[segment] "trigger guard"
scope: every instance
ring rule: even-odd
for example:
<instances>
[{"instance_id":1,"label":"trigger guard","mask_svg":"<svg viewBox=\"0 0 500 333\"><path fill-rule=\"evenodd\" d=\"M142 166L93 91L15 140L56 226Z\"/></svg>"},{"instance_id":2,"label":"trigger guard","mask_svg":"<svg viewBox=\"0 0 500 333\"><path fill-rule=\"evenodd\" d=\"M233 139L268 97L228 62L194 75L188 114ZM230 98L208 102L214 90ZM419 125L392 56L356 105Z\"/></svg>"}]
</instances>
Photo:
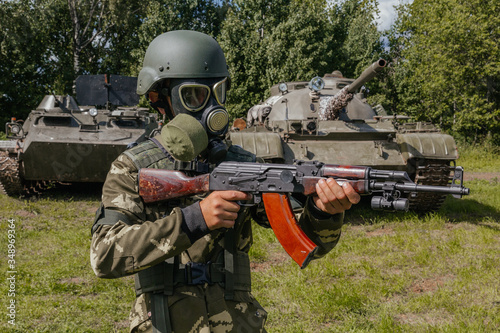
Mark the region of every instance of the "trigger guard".
<instances>
[{"instance_id":1,"label":"trigger guard","mask_svg":"<svg viewBox=\"0 0 500 333\"><path fill-rule=\"evenodd\" d=\"M253 195L252 199L244 201L237 201L237 204L242 207L251 207L256 205L260 203L261 200L260 197Z\"/></svg>"}]
</instances>

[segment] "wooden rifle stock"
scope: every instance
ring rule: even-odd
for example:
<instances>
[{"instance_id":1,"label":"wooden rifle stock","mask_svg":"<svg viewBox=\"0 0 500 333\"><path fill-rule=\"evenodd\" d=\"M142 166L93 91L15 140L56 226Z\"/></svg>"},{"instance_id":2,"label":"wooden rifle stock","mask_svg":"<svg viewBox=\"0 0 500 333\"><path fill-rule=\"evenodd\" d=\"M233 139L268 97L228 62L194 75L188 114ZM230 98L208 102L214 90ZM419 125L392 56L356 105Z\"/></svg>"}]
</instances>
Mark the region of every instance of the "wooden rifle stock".
<instances>
[{"instance_id":1,"label":"wooden rifle stock","mask_svg":"<svg viewBox=\"0 0 500 333\"><path fill-rule=\"evenodd\" d=\"M309 264L318 248L316 244L309 239L299 226L292 209L288 194L278 193L263 193L262 198L268 219L273 230L278 240L289 255L301 268L305 268ZM179 171L157 169L147 168L139 169L138 185L139 183L139 194L145 203L149 203L209 192L209 174L206 174L194 177L189 177ZM310 194L315 193L315 184L321 178L319 177L310 182L309 186L306 186L306 191Z\"/></svg>"},{"instance_id":2,"label":"wooden rifle stock","mask_svg":"<svg viewBox=\"0 0 500 333\"><path fill-rule=\"evenodd\" d=\"M187 196L188 196L209 192L209 174L205 174L195 177L189 177L179 171L166 170L149 168L139 169L138 186L139 184L139 194L143 199L145 203L149 203Z\"/></svg>"}]
</instances>

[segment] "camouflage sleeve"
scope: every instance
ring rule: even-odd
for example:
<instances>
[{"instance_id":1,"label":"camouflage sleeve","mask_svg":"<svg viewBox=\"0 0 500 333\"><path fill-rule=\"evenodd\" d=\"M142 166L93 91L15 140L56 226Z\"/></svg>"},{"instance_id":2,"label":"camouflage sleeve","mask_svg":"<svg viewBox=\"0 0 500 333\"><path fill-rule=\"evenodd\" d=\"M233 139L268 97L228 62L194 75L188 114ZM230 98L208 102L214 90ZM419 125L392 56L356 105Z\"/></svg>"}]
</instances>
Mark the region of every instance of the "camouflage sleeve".
<instances>
[{"instance_id":1,"label":"camouflage sleeve","mask_svg":"<svg viewBox=\"0 0 500 333\"><path fill-rule=\"evenodd\" d=\"M124 218L116 219L116 223L106 224L98 226L92 236L91 251L91 265L97 277L114 278L132 274L137 271L154 265L170 257L176 256L191 246L192 242L203 235L207 230L199 231L195 237L190 230L194 226L188 226L183 217L183 211L179 208L174 208L168 216L162 216L157 212L153 212L151 207L144 207L144 203L138 194L137 181L137 169L129 158L121 154L112 164L103 188L102 203L105 209L111 210L121 213ZM198 226L205 224L198 204L196 203L183 209L192 219L198 219Z\"/></svg>"},{"instance_id":2,"label":"camouflage sleeve","mask_svg":"<svg viewBox=\"0 0 500 333\"><path fill-rule=\"evenodd\" d=\"M311 198L308 198L303 211L299 219L299 224L304 232L319 248L314 257L316 259L323 257L337 245L341 235L341 230L344 219L344 213L332 215L321 211L315 206Z\"/></svg>"}]
</instances>

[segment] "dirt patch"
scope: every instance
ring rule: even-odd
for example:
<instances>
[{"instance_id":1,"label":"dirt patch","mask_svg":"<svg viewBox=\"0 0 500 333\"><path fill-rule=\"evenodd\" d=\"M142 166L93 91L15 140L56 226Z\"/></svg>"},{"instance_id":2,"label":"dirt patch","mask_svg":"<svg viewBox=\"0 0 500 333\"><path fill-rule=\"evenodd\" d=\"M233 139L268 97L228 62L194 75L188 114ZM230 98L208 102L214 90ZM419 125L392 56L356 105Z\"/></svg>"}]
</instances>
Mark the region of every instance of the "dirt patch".
<instances>
[{"instance_id":1,"label":"dirt patch","mask_svg":"<svg viewBox=\"0 0 500 333\"><path fill-rule=\"evenodd\" d=\"M262 262L251 262L250 266L252 272L261 272L269 270L272 266L281 265L289 260L290 258L286 252L282 249L281 250L281 251L277 249L273 249L270 254L268 259Z\"/></svg>"},{"instance_id":2,"label":"dirt patch","mask_svg":"<svg viewBox=\"0 0 500 333\"><path fill-rule=\"evenodd\" d=\"M30 218L37 216L35 213L23 210L19 210L15 212L15 214L17 217Z\"/></svg>"},{"instance_id":3,"label":"dirt patch","mask_svg":"<svg viewBox=\"0 0 500 333\"><path fill-rule=\"evenodd\" d=\"M417 281L410 287L410 290L414 293L418 294L425 293L431 293L437 290L441 287L448 281L452 280L454 276L443 276L441 277L440 277L425 279Z\"/></svg>"},{"instance_id":4,"label":"dirt patch","mask_svg":"<svg viewBox=\"0 0 500 333\"><path fill-rule=\"evenodd\" d=\"M441 325L444 323L448 323L448 324L453 322L453 317L449 314L442 311L435 310L427 313L409 313L397 315L395 317L396 321L400 322L400 323L418 326L430 326Z\"/></svg>"},{"instance_id":5,"label":"dirt patch","mask_svg":"<svg viewBox=\"0 0 500 333\"><path fill-rule=\"evenodd\" d=\"M114 327L116 331L120 331L126 329L127 327L128 329L130 325L129 320L121 320L123 321L116 322L114 323Z\"/></svg>"},{"instance_id":6,"label":"dirt patch","mask_svg":"<svg viewBox=\"0 0 500 333\"><path fill-rule=\"evenodd\" d=\"M59 280L60 283L68 284L72 284L83 285L88 284L88 281L82 278L78 277L74 277L72 278L67 278Z\"/></svg>"},{"instance_id":7,"label":"dirt patch","mask_svg":"<svg viewBox=\"0 0 500 333\"><path fill-rule=\"evenodd\" d=\"M392 229L393 228L384 228L385 227L372 231L370 231L366 233L367 237L373 237L386 235L390 235L394 233Z\"/></svg>"},{"instance_id":8,"label":"dirt patch","mask_svg":"<svg viewBox=\"0 0 500 333\"><path fill-rule=\"evenodd\" d=\"M90 207L86 208L86 211L91 215L95 215L96 213L96 209L97 211L98 207L91 206L93 207Z\"/></svg>"}]
</instances>

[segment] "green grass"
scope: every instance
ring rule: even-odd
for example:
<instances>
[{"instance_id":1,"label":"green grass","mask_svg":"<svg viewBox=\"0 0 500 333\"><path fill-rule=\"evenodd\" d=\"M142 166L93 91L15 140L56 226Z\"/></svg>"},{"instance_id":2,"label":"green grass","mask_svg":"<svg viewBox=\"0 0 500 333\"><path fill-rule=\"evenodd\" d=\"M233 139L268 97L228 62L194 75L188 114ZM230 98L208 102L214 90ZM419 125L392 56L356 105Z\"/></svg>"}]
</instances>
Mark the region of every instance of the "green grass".
<instances>
[{"instance_id":1,"label":"green grass","mask_svg":"<svg viewBox=\"0 0 500 333\"><path fill-rule=\"evenodd\" d=\"M252 292L269 313L268 332L500 332L500 184L498 178L466 182L472 194L462 199L448 198L439 212L423 216L412 213L379 213L362 206L348 212L340 243L328 255L302 270L289 258L274 237L272 230L255 227L255 244L250 253L254 264ZM40 197L24 200L0 196L0 250L1 255L0 269L7 278L7 241L8 219L14 218L16 227L16 298L8 297L8 283L0 284L1 321L0 332L128 332L128 314L134 295L132 278L105 280L94 277L89 262L90 229L99 200L99 189L87 192L73 188L52 189ZM471 149L461 154L460 165L466 166L466 171L496 172L500 170L500 158L498 154ZM11 299L16 300L16 327L8 324L7 307ZM484 157L485 163L475 161Z\"/></svg>"},{"instance_id":2,"label":"green grass","mask_svg":"<svg viewBox=\"0 0 500 333\"><path fill-rule=\"evenodd\" d=\"M352 222L344 226L341 241L334 250L321 260L313 262L304 270L300 270L289 258L278 255L281 250L274 242L266 258L261 259L264 265L266 259L272 261L273 265L254 273L254 294L269 312L268 331L273 332L485 332L500 330L500 293L498 271L500 264L500 205L498 198L486 197L482 192L500 193L500 184L474 181L468 184L472 190L470 198L460 200L449 198L440 212L421 217L414 213L398 214L375 214L366 208L350 211L346 219ZM256 229L257 239L268 238L271 231ZM257 242L253 251L260 253L267 245ZM466 213L468 208L474 208L471 214Z\"/></svg>"},{"instance_id":3,"label":"green grass","mask_svg":"<svg viewBox=\"0 0 500 333\"><path fill-rule=\"evenodd\" d=\"M83 193L78 189L69 189L50 191L39 199L22 200L0 196L2 222L0 226L0 250L7 255L7 239L8 219L14 219L16 232L15 246L16 276L16 297L9 297L7 285L1 283L0 295L3 310L11 299L16 300L16 326L10 326L4 309L0 324L0 331L25 332L104 332L123 331L128 325L127 320L131 302L134 298L134 293L131 287L134 281L130 278L114 280L97 280L90 267L89 258L90 229L95 211L99 204L99 196L95 194ZM0 263L1 272L8 273L7 258ZM100 192L98 188L94 193Z\"/></svg>"},{"instance_id":4,"label":"green grass","mask_svg":"<svg viewBox=\"0 0 500 333\"><path fill-rule=\"evenodd\" d=\"M496 147L488 145L481 146L479 145L468 145L464 144L458 147L459 155L458 164L464 167L465 172L469 171L474 172L494 172L492 171L500 172L500 147Z\"/></svg>"}]
</instances>

